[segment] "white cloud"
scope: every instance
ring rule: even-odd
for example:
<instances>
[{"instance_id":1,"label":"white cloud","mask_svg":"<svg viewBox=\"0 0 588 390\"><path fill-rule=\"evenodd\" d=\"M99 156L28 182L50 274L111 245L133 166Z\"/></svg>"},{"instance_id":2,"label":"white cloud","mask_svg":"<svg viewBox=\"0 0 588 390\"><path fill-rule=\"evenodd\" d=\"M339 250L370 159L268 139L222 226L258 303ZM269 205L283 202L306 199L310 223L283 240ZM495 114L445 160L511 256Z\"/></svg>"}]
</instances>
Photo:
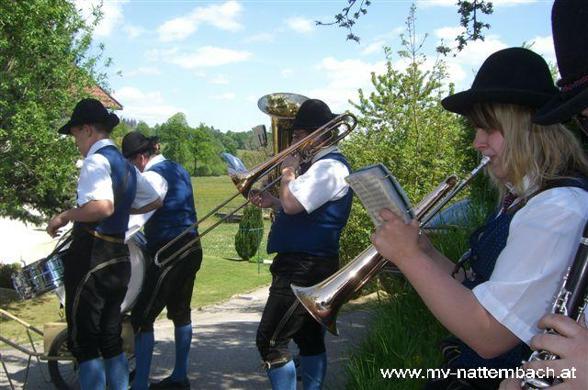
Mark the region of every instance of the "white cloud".
<instances>
[{"instance_id":1,"label":"white cloud","mask_svg":"<svg viewBox=\"0 0 588 390\"><path fill-rule=\"evenodd\" d=\"M209 46L204 46L190 52L182 51L176 47L165 49L153 49L149 50L145 53L145 57L151 62L165 62L174 64L186 69L198 69L200 70L194 74L199 77L206 77L206 74L199 69L209 67L213 67L233 63L246 61L252 57L252 53L247 51L241 51Z\"/></svg>"},{"instance_id":2,"label":"white cloud","mask_svg":"<svg viewBox=\"0 0 588 390\"><path fill-rule=\"evenodd\" d=\"M151 125L164 122L177 112L186 112L182 108L171 105L165 102L165 101L160 91L150 91L146 92L134 87L126 86L114 92L114 97L123 104L122 116L144 121Z\"/></svg>"},{"instance_id":3,"label":"white cloud","mask_svg":"<svg viewBox=\"0 0 588 390\"><path fill-rule=\"evenodd\" d=\"M125 73L123 73L123 76L133 77L138 76L143 76L143 75L147 76L160 75L161 71L156 67L151 67L145 66L147 67L141 67L128 71Z\"/></svg>"},{"instance_id":4,"label":"white cloud","mask_svg":"<svg viewBox=\"0 0 588 390\"><path fill-rule=\"evenodd\" d=\"M214 77L215 78L210 79L210 83L213 84L225 85L229 84L229 81L226 76L220 74Z\"/></svg>"},{"instance_id":5,"label":"white cloud","mask_svg":"<svg viewBox=\"0 0 588 390\"><path fill-rule=\"evenodd\" d=\"M201 24L207 24L226 31L236 31L241 30L242 26L238 19L242 11L242 6L236 1L231 0L219 5L215 4L203 7L197 7L187 15L172 19L165 22L158 28L159 38L162 41L173 41L185 39L194 33Z\"/></svg>"},{"instance_id":6,"label":"white cloud","mask_svg":"<svg viewBox=\"0 0 588 390\"><path fill-rule=\"evenodd\" d=\"M446 26L435 30L434 32L435 36L447 42L452 42L455 38L457 36L465 31L464 27L459 26L455 27Z\"/></svg>"},{"instance_id":7,"label":"white cloud","mask_svg":"<svg viewBox=\"0 0 588 390\"><path fill-rule=\"evenodd\" d=\"M173 54L159 57L159 59L179 66L186 69L193 69L207 67L213 67L233 63L245 61L252 57L252 53L245 51L240 51L209 46L198 48L198 49L192 52L181 52L177 51Z\"/></svg>"},{"instance_id":8,"label":"white cloud","mask_svg":"<svg viewBox=\"0 0 588 390\"><path fill-rule=\"evenodd\" d=\"M290 68L285 68L280 71L281 76L285 78L289 77L294 73L292 69Z\"/></svg>"},{"instance_id":9,"label":"white cloud","mask_svg":"<svg viewBox=\"0 0 588 390\"><path fill-rule=\"evenodd\" d=\"M102 2L102 0L75 0L75 6L79 11L82 17L89 25L94 20L93 11L95 9L102 3L101 7L102 17L97 26L95 27L93 35L101 37L110 35L114 28L120 24L121 24L124 18L122 8L123 4L128 3L129 0L119 0L115 2Z\"/></svg>"},{"instance_id":10,"label":"white cloud","mask_svg":"<svg viewBox=\"0 0 588 390\"><path fill-rule=\"evenodd\" d=\"M146 51L145 54L146 59L153 62L162 61L166 58L173 57L171 56L177 55L178 51L180 50L176 47L172 47L174 48L164 49L151 49Z\"/></svg>"},{"instance_id":11,"label":"white cloud","mask_svg":"<svg viewBox=\"0 0 588 390\"><path fill-rule=\"evenodd\" d=\"M529 40L528 43L532 44L531 49L544 57L545 60L551 63L556 64L557 60L556 59L554 45L552 35L548 36L537 36Z\"/></svg>"},{"instance_id":12,"label":"white cloud","mask_svg":"<svg viewBox=\"0 0 588 390\"><path fill-rule=\"evenodd\" d=\"M455 7L457 0L416 0L417 5L421 7L448 6ZM529 4L538 2L540 0L491 0L492 4L496 7L505 6L514 6L524 4Z\"/></svg>"},{"instance_id":13,"label":"white cloud","mask_svg":"<svg viewBox=\"0 0 588 390\"><path fill-rule=\"evenodd\" d=\"M228 93L221 94L213 96L212 98L216 100L234 100L236 96L236 94L232 92L228 92Z\"/></svg>"},{"instance_id":14,"label":"white cloud","mask_svg":"<svg viewBox=\"0 0 588 390\"><path fill-rule=\"evenodd\" d=\"M299 17L293 17L286 20L286 25L292 30L299 33L310 33L314 31L315 24L312 20Z\"/></svg>"},{"instance_id":15,"label":"white cloud","mask_svg":"<svg viewBox=\"0 0 588 390\"><path fill-rule=\"evenodd\" d=\"M383 40L378 40L372 43L371 43L364 48L363 49L361 53L363 55L367 55L375 53L383 53L383 48L386 44L387 43Z\"/></svg>"},{"instance_id":16,"label":"white cloud","mask_svg":"<svg viewBox=\"0 0 588 390\"><path fill-rule=\"evenodd\" d=\"M326 86L309 91L307 96L310 96L322 99L328 104L334 112L340 112L350 109L348 99L357 100L357 89L362 88L365 90L371 90L371 72L382 73L385 71L385 62L381 61L374 63L370 63L355 59L338 60L332 57L326 57L315 67L323 73L328 82Z\"/></svg>"},{"instance_id":17,"label":"white cloud","mask_svg":"<svg viewBox=\"0 0 588 390\"><path fill-rule=\"evenodd\" d=\"M144 32L145 34L145 29L139 26L131 25L130 24L123 27L123 31L127 34L130 39L135 39L142 35Z\"/></svg>"},{"instance_id":18,"label":"white cloud","mask_svg":"<svg viewBox=\"0 0 588 390\"><path fill-rule=\"evenodd\" d=\"M475 74L485 59L491 54L508 46L505 42L501 41L496 35L488 35L484 41L474 41L469 43L461 52L457 52L456 56L449 55L443 59L446 65L449 76L449 80L455 84L458 91L469 88ZM460 31L458 27L445 27L435 31L436 36L444 39L444 44L455 47L456 43L454 39L456 33Z\"/></svg>"},{"instance_id":19,"label":"white cloud","mask_svg":"<svg viewBox=\"0 0 588 390\"><path fill-rule=\"evenodd\" d=\"M244 42L249 43L271 43L275 41L275 34L263 32L263 33L256 34L249 36L244 39Z\"/></svg>"}]
</instances>

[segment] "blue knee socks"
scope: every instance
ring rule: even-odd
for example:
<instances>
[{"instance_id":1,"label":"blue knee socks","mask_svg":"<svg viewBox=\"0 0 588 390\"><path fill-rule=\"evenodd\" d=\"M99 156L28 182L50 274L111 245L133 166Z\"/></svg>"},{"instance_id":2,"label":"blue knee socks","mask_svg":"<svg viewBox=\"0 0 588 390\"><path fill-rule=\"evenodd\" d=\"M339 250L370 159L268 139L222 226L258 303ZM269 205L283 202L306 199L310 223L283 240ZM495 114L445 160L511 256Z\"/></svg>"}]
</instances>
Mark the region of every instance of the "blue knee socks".
<instances>
[{"instance_id":1,"label":"blue knee socks","mask_svg":"<svg viewBox=\"0 0 588 390\"><path fill-rule=\"evenodd\" d=\"M105 372L103 363L101 358L94 359L82 362L79 366L79 379L80 385L82 390L90 389L105 388L106 381L105 378Z\"/></svg>"},{"instance_id":2,"label":"blue knee socks","mask_svg":"<svg viewBox=\"0 0 588 390\"><path fill-rule=\"evenodd\" d=\"M189 356L189 352L192 338L192 324L190 323L180 327L175 327L175 348L176 352L175 357L175 364L174 369L170 377L171 381L180 381L187 378L187 372Z\"/></svg>"},{"instance_id":3,"label":"blue knee socks","mask_svg":"<svg viewBox=\"0 0 588 390\"><path fill-rule=\"evenodd\" d=\"M300 367L304 390L318 390L322 387L326 373L327 363L326 352L321 354L308 356L300 356Z\"/></svg>"},{"instance_id":4,"label":"blue knee socks","mask_svg":"<svg viewBox=\"0 0 588 390\"><path fill-rule=\"evenodd\" d=\"M106 381L108 385L108 390L128 390L128 382L129 376L128 361L124 353L122 353L114 357L104 360L105 371L106 377ZM102 388L97 386L93 388Z\"/></svg>"},{"instance_id":5,"label":"blue knee socks","mask_svg":"<svg viewBox=\"0 0 588 390\"><path fill-rule=\"evenodd\" d=\"M267 372L269 378L272 386L272 389L277 390L296 390L296 370L294 362L291 359L288 363L280 367L272 368L268 369Z\"/></svg>"},{"instance_id":6,"label":"blue knee socks","mask_svg":"<svg viewBox=\"0 0 588 390\"><path fill-rule=\"evenodd\" d=\"M134 380L132 386L132 390L147 390L149 385L149 376L154 344L154 333L152 332L140 332L135 335L135 350L136 368Z\"/></svg>"}]
</instances>

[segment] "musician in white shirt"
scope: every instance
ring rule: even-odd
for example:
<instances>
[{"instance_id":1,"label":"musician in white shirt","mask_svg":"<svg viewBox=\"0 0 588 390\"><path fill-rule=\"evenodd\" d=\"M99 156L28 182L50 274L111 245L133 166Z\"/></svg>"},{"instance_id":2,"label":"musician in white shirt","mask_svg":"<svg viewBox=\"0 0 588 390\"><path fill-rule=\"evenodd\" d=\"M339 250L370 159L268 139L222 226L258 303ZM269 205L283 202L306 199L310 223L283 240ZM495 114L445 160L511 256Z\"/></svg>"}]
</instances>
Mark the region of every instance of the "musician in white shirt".
<instances>
[{"instance_id":1,"label":"musician in white shirt","mask_svg":"<svg viewBox=\"0 0 588 390\"><path fill-rule=\"evenodd\" d=\"M109 134L119 121L117 115L110 113L97 99L83 99L75 107L70 120L60 129L58 133L72 135L80 152L85 158L80 174L77 191L77 206L56 215L49 222L47 232L52 236L70 221L74 222L70 247L62 257L64 268L64 283L66 294L66 317L68 324L68 346L78 363L81 389L107 388L125 390L128 386L128 363L122 349L120 308L126 293L130 275L129 251L124 242L130 212L145 212L160 206L161 201L153 189L124 158L109 138Z\"/></svg>"}]
</instances>

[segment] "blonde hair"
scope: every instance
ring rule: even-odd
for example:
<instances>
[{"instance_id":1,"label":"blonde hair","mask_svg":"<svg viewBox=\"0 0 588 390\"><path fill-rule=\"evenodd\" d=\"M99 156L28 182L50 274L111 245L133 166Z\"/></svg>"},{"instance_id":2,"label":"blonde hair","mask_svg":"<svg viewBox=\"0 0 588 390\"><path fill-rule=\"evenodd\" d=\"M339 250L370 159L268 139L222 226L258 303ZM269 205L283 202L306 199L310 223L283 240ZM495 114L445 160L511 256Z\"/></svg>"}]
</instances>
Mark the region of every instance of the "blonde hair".
<instances>
[{"instance_id":1,"label":"blonde hair","mask_svg":"<svg viewBox=\"0 0 588 390\"><path fill-rule=\"evenodd\" d=\"M501 156L501 162L507 171L507 179L513 186L516 193L524 197L531 195L526 192L525 178L531 181L535 189L543 188L551 180L571 177L578 174L588 176L588 160L578 140L565 126L558 124L545 126L534 124L531 119L535 109L523 106L510 104L475 104L466 117L475 128L480 128L490 131L500 131L505 140L504 150ZM494 182L498 187L502 197L506 191L506 187L490 174Z\"/></svg>"}]
</instances>

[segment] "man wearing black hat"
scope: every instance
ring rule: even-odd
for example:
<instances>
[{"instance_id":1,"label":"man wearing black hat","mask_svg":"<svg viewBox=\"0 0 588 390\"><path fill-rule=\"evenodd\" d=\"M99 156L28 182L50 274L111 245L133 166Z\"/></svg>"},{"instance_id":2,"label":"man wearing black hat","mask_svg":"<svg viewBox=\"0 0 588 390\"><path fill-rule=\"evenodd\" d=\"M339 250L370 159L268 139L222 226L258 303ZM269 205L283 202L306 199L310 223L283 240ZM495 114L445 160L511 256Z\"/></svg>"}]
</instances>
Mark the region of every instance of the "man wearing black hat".
<instances>
[{"instance_id":1,"label":"man wearing black hat","mask_svg":"<svg viewBox=\"0 0 588 390\"><path fill-rule=\"evenodd\" d=\"M66 317L68 324L68 345L79 364L79 376L82 389L95 389L99 388L126 389L128 385L128 366L126 358L122 351L120 306L125 296L130 276L129 252L124 240L130 212L145 212L161 204L152 186L136 174L136 170L125 160L109 137L110 132L120 122L116 115L108 112L97 99L83 99L76 106L68 123L59 129L59 133L72 135L81 154L85 157L78 181L77 194L77 207L65 211L52 218L46 230L51 236L55 236L58 229L70 222L74 223L70 248L63 258L66 295Z\"/></svg>"},{"instance_id":2,"label":"man wearing black hat","mask_svg":"<svg viewBox=\"0 0 588 390\"><path fill-rule=\"evenodd\" d=\"M171 375L160 382L151 385L150 389L190 389L190 384L187 375L189 353L192 336L192 331L190 303L196 274L202 261L202 251L199 241L162 268L150 263L142 289L132 313L132 323L136 333L135 341L136 371L132 389L138 390L147 389L150 366L154 342L153 323L164 307L167 307L167 317L174 322L176 355L174 369ZM160 141L155 137L148 138L136 131L126 135L122 140L123 155L141 171L144 178L155 188L163 202L163 206L149 216L144 228L148 250L152 257L163 247L178 236L184 235L159 255L159 261L166 261L166 256L171 255L198 236L196 225L197 220L190 174L181 166L157 153L155 147Z\"/></svg>"},{"instance_id":3,"label":"man wearing black hat","mask_svg":"<svg viewBox=\"0 0 588 390\"><path fill-rule=\"evenodd\" d=\"M305 389L320 389L323 383L327 364L324 340L324 329L298 303L289 285L310 286L324 280L338 269L339 262L338 255L340 234L348 219L351 207L352 193L344 179L351 171L348 163L335 145L321 151L314 156L309 167L302 168L297 176L299 165L298 157L290 156L283 161L281 168L282 175L278 199L267 193L252 193L252 202L261 207L273 207L279 210L268 237L268 253L277 253L270 269L273 277L270 293L257 333L257 345L274 389L296 389L296 371L288 349L288 342L293 339L300 349L300 372ZM302 104L294 119L292 143L299 141L335 117L325 103L316 99L309 99Z\"/></svg>"}]
</instances>

